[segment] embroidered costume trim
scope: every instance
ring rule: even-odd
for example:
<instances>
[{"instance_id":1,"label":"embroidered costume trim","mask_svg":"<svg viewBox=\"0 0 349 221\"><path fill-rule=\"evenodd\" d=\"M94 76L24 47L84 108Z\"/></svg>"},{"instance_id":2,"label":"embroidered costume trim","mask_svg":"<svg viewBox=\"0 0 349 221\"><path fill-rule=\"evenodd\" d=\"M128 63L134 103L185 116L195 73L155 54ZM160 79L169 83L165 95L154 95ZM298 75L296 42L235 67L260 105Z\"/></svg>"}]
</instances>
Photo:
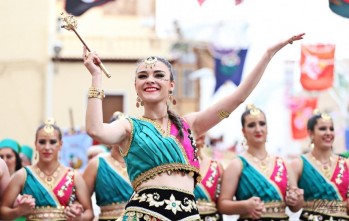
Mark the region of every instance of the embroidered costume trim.
<instances>
[{"instance_id":1,"label":"embroidered costume trim","mask_svg":"<svg viewBox=\"0 0 349 221\"><path fill-rule=\"evenodd\" d=\"M190 177L194 177L194 175L199 173L198 169L190 165L188 165L177 163L170 163L172 164L167 164L158 166L143 173L138 176L137 177L132 183L133 188L136 189L143 182L148 180L157 175L162 173L167 172L171 175L171 172L179 172L188 173ZM196 181L199 183L200 181L201 183L201 178L202 177L198 176Z\"/></svg>"},{"instance_id":2,"label":"embroidered costume trim","mask_svg":"<svg viewBox=\"0 0 349 221\"><path fill-rule=\"evenodd\" d=\"M193 194L187 191L173 188L163 187L146 187L135 193L131 198L125 210L124 220L160 220L164 221L179 220L187 221L196 220L200 220L200 218L197 207L195 199Z\"/></svg>"},{"instance_id":3,"label":"embroidered costume trim","mask_svg":"<svg viewBox=\"0 0 349 221\"><path fill-rule=\"evenodd\" d=\"M66 220L66 216L64 212L64 206L56 208L57 207L49 207L43 206L45 207L36 207L32 213L33 214L28 215L27 220L31 221L38 220L50 220L55 221L62 220Z\"/></svg>"}]
</instances>

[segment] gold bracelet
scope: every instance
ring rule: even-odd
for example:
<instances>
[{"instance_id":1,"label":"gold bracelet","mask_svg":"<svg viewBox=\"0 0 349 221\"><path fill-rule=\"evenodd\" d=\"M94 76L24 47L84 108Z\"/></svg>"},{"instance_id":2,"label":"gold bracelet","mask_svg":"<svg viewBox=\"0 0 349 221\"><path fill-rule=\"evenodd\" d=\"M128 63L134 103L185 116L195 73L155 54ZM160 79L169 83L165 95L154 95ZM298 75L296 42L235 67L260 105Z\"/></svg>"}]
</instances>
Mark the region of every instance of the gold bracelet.
<instances>
[{"instance_id":1,"label":"gold bracelet","mask_svg":"<svg viewBox=\"0 0 349 221\"><path fill-rule=\"evenodd\" d=\"M226 111L222 110L221 110L217 112L217 115L220 120L222 120L229 117L230 113Z\"/></svg>"},{"instance_id":2,"label":"gold bracelet","mask_svg":"<svg viewBox=\"0 0 349 221\"><path fill-rule=\"evenodd\" d=\"M100 89L101 88L90 87L88 93L88 98L97 98L102 100L106 97L105 96L104 90Z\"/></svg>"}]
</instances>

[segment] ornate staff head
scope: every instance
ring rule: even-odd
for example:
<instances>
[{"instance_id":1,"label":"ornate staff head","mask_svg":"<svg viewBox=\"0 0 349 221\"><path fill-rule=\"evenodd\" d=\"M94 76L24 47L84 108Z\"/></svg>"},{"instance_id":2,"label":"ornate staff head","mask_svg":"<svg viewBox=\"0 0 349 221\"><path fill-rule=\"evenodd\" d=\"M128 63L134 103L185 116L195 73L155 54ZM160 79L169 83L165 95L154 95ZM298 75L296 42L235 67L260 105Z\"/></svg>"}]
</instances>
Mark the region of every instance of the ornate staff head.
<instances>
[{"instance_id":1,"label":"ornate staff head","mask_svg":"<svg viewBox=\"0 0 349 221\"><path fill-rule=\"evenodd\" d=\"M78 29L77 28L77 20L73 17L75 16L69 15L66 16L64 16L64 17L60 19L64 21L62 22L65 22L65 25L62 25L61 27L66 29L70 31ZM65 13L61 13L62 17L64 14Z\"/></svg>"},{"instance_id":2,"label":"ornate staff head","mask_svg":"<svg viewBox=\"0 0 349 221\"><path fill-rule=\"evenodd\" d=\"M90 48L87 45L81 37L76 30L77 28L77 21L72 15L68 15L61 18L59 19L64 20L62 21L66 23L60 27L68 30L69 31L74 31L74 32L86 48L88 52L91 52ZM100 61L98 64L96 63L101 69L105 75L109 78L111 77L111 76L108 71ZM61 13L62 17L64 14L65 13Z\"/></svg>"}]
</instances>

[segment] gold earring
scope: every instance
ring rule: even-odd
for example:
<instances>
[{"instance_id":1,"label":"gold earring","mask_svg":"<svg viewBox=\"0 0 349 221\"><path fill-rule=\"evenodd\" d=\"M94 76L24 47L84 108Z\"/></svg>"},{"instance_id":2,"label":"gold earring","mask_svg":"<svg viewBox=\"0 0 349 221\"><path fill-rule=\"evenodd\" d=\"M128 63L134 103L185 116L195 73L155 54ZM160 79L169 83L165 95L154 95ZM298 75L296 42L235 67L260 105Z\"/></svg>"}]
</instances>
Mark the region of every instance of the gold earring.
<instances>
[{"instance_id":1,"label":"gold earring","mask_svg":"<svg viewBox=\"0 0 349 221\"><path fill-rule=\"evenodd\" d=\"M143 102L139 96L137 96L136 103L136 107L139 108L139 107L144 105Z\"/></svg>"},{"instance_id":2,"label":"gold earring","mask_svg":"<svg viewBox=\"0 0 349 221\"><path fill-rule=\"evenodd\" d=\"M174 96L173 95L173 91L169 91L169 98L170 102L174 105L176 105L177 102Z\"/></svg>"},{"instance_id":3,"label":"gold earring","mask_svg":"<svg viewBox=\"0 0 349 221\"><path fill-rule=\"evenodd\" d=\"M35 152L34 159L36 162L38 159L38 152Z\"/></svg>"},{"instance_id":4,"label":"gold earring","mask_svg":"<svg viewBox=\"0 0 349 221\"><path fill-rule=\"evenodd\" d=\"M309 150L313 150L315 145L314 146L313 138L310 142L309 148L311 149Z\"/></svg>"},{"instance_id":5,"label":"gold earring","mask_svg":"<svg viewBox=\"0 0 349 221\"><path fill-rule=\"evenodd\" d=\"M243 139L242 143L241 144L241 145L245 151L246 149L247 151L248 147L246 139Z\"/></svg>"}]
</instances>

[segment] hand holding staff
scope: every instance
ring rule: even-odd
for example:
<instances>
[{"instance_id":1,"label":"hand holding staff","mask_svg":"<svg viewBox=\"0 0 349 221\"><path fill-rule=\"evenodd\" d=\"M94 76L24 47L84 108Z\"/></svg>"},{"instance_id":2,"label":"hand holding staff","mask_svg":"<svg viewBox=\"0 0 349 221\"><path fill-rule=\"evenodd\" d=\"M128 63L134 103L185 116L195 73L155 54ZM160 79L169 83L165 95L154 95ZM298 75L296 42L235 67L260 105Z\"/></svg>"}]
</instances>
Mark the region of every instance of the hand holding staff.
<instances>
[{"instance_id":1,"label":"hand holding staff","mask_svg":"<svg viewBox=\"0 0 349 221\"><path fill-rule=\"evenodd\" d=\"M61 26L61 27L66 29L69 31L74 31L74 32L83 44L88 52L92 52L83 40L76 30L77 28L77 20L71 15L67 15L69 16L65 16L62 20L67 24ZM102 62L100 62L97 64L108 78L112 77L111 76L108 72L104 65L103 66ZM64 13L60 14L63 15L63 14Z\"/></svg>"}]
</instances>

